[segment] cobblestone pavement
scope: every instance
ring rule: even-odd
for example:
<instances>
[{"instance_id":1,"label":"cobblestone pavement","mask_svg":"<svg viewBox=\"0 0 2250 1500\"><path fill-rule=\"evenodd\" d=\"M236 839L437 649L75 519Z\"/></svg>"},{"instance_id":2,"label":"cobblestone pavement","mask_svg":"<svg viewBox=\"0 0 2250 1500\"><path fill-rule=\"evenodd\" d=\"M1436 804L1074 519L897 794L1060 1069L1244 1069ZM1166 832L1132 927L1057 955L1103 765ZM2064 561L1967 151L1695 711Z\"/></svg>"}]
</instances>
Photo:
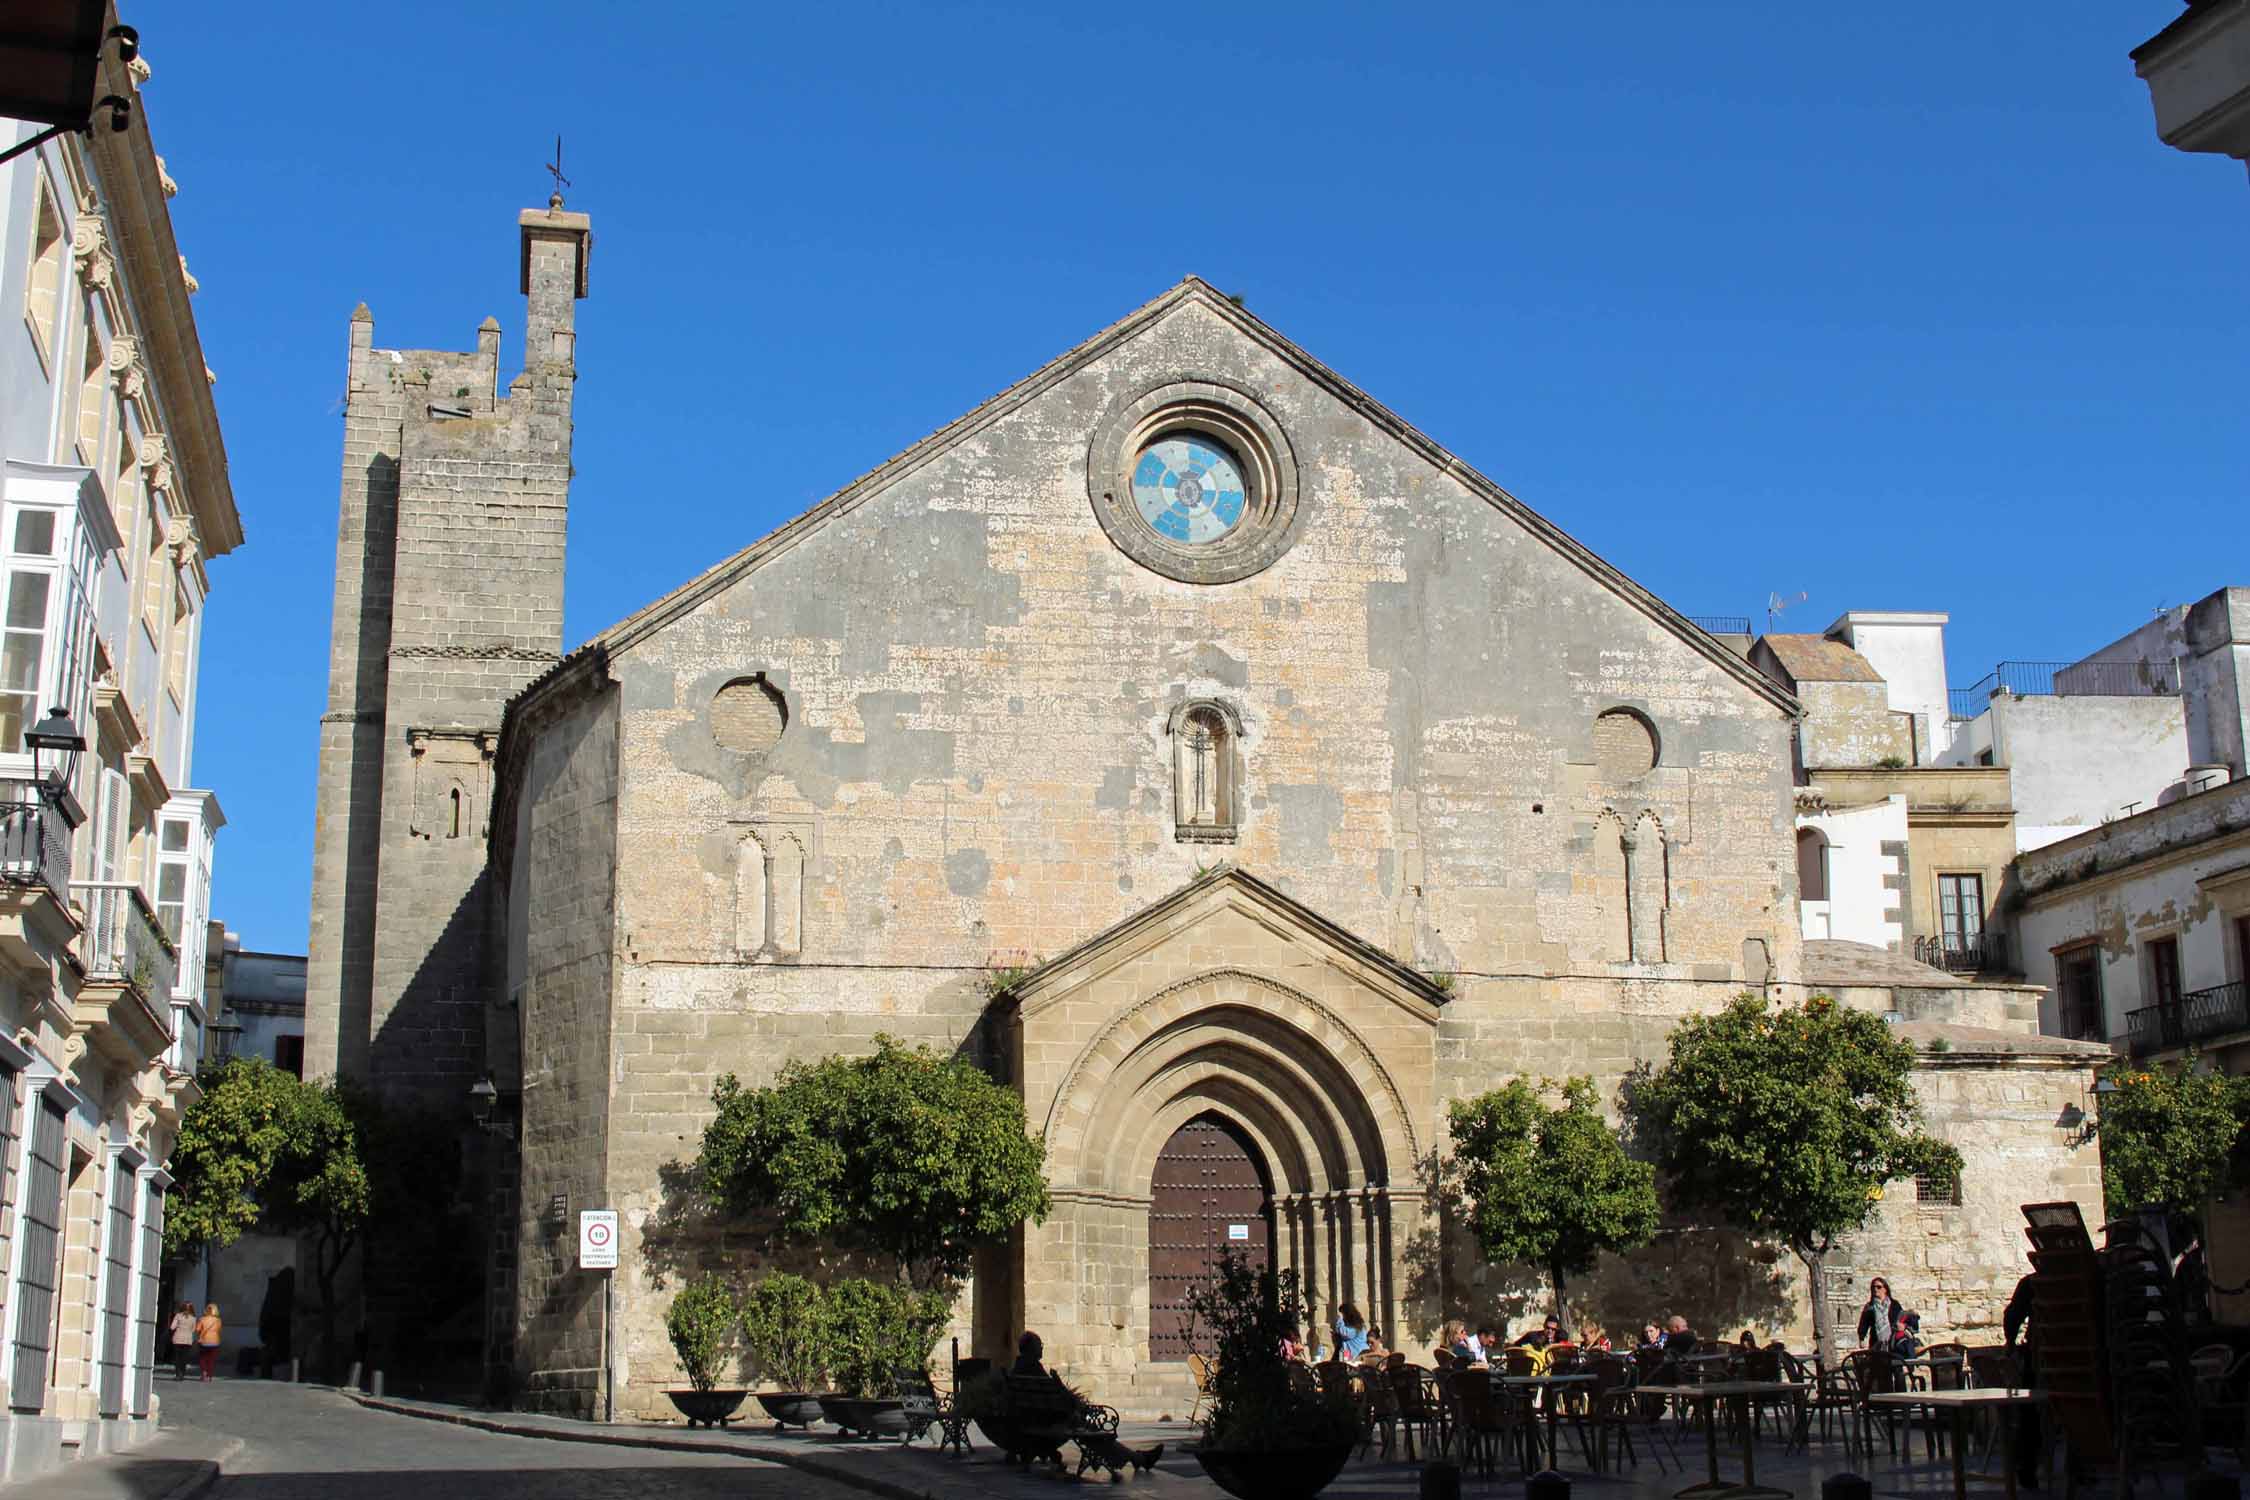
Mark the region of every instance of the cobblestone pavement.
<instances>
[{"instance_id":1,"label":"cobblestone pavement","mask_svg":"<svg viewBox=\"0 0 2250 1500\"><path fill-rule=\"evenodd\" d=\"M162 1384L164 1424L234 1436L243 1440L210 1500L487 1500L608 1500L696 1500L724 1496L732 1500L867 1500L860 1492L773 1464L742 1457L664 1452L506 1436L362 1409L330 1389L252 1381Z\"/></svg>"}]
</instances>

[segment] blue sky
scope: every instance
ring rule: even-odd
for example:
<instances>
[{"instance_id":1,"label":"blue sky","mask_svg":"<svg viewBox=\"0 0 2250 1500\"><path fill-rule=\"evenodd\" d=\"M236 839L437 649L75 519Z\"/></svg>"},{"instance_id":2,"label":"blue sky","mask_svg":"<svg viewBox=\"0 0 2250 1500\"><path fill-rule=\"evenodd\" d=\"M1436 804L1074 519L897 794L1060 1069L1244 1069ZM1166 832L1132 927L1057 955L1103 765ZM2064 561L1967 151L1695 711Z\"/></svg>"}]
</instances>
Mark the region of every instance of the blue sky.
<instances>
[{"instance_id":1,"label":"blue sky","mask_svg":"<svg viewBox=\"0 0 2250 1500\"><path fill-rule=\"evenodd\" d=\"M302 951L328 632L348 314L365 299L382 346L466 348L488 312L506 329L503 366L521 358L514 213L544 201L553 135L565 134L571 206L595 217L591 299L583 305L566 634L574 644L828 493L1192 271L1206 278L1688 613L1757 614L1771 590L1795 597L1783 628L1820 630L1845 608L1947 608L1956 684L2005 659L2068 658L2228 582L2245 583L2243 363L2250 195L2238 165L2162 148L2126 52L2179 13L2173 0L2095 6L1467 5L828 5L760 8L391 2L378 6L142 8L150 125L182 190L174 204L250 544L215 565L195 774L226 806L214 910L254 948Z\"/></svg>"}]
</instances>

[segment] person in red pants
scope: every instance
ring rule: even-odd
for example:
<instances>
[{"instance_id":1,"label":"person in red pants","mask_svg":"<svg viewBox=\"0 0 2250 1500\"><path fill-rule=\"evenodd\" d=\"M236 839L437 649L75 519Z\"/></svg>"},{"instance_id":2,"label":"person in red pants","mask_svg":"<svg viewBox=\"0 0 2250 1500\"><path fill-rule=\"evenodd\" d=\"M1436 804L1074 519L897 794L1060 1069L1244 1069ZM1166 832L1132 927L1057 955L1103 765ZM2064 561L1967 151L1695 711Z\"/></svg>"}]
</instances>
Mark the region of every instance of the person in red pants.
<instances>
[{"instance_id":1,"label":"person in red pants","mask_svg":"<svg viewBox=\"0 0 2250 1500\"><path fill-rule=\"evenodd\" d=\"M207 1382L214 1378L223 1330L223 1326L217 1303L207 1303L204 1315L194 1324L200 1370L200 1379Z\"/></svg>"}]
</instances>

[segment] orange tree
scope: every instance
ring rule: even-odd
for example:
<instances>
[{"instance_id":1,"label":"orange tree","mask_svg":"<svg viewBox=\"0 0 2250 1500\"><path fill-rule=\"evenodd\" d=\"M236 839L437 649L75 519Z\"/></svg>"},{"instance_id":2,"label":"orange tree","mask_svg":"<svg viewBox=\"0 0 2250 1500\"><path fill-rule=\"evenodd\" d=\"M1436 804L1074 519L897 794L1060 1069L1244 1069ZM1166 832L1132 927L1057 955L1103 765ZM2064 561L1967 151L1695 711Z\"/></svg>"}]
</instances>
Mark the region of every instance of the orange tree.
<instances>
[{"instance_id":1,"label":"orange tree","mask_svg":"<svg viewBox=\"0 0 2250 1500\"><path fill-rule=\"evenodd\" d=\"M1921 1174L1945 1177L1961 1170L1957 1150L1920 1130L1919 1101L1911 1080L1915 1050L1878 1017L1815 994L1801 1006L1779 1005L1747 992L1719 1012L1686 1018L1671 1033L1668 1061L1629 1088L1631 1107L1654 1148L1676 1206L1707 1211L1743 1232L1782 1240L1807 1268L1818 1346L1830 1349L1832 1331L1821 1271L1836 1238L1863 1226L1887 1183Z\"/></svg>"},{"instance_id":2,"label":"orange tree","mask_svg":"<svg viewBox=\"0 0 2250 1500\"><path fill-rule=\"evenodd\" d=\"M2100 1143L2106 1209L2112 1217L2145 1207L2167 1206L2198 1214L2207 1201L2250 1179L2244 1158L2244 1126L2250 1118L2250 1078L2201 1070L2192 1051L2176 1068L2115 1066L2103 1076L2113 1088L2098 1092L2099 1114L2086 1131Z\"/></svg>"}]
</instances>

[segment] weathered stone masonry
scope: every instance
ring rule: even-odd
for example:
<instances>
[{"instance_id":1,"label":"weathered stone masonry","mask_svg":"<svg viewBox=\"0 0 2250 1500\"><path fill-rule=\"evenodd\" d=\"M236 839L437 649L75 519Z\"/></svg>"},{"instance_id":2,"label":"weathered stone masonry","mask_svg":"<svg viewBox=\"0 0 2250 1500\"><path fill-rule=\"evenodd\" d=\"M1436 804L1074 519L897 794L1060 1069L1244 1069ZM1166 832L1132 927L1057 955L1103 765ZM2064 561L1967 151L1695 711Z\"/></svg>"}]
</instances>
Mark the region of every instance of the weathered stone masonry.
<instances>
[{"instance_id":1,"label":"weathered stone masonry","mask_svg":"<svg viewBox=\"0 0 2250 1500\"><path fill-rule=\"evenodd\" d=\"M451 417L396 375L425 357L357 350L339 605L337 708L324 784L315 1004L338 1062L435 1089L478 1041L517 1120L488 1285L491 1350L526 1405L593 1411L608 1374L624 1414L657 1414L676 1374L660 1321L678 1277L703 1264L754 1275L766 1250L751 1234L703 1222L683 1186L720 1074L763 1083L789 1060L868 1049L883 1032L970 1055L1018 1090L1047 1146L1056 1213L980 1263L959 1329L983 1353L1036 1326L1077 1381L1136 1410L1172 1407L1183 1372L1151 1363L1152 1164L1176 1129L1217 1119L1258 1158L1275 1259L1411 1337L1450 1308L1490 1316L1510 1305L1437 1220L1420 1175L1452 1101L1520 1074L1590 1073L1606 1094L1686 1016L1751 985L1800 994L1790 694L1244 311L1192 279L533 678L553 647L567 453L568 294L583 290L583 220L548 234L526 214L535 361L510 398ZM2015 1064L1998 1044L1976 1050L1979 1086L1943 1088L1942 1130L2002 1119L1974 1160L2009 1164L1965 1188L1982 1206L2090 1182L2050 1123L2082 1059ZM1787 1312L1787 1273L1720 1244L1688 1265L1677 1236L1590 1283L1612 1320L1671 1295L1698 1318ZM1135 492L1140 459L1173 432L1224 448L1240 519L1214 539L1155 529ZM575 1213L603 1205L626 1215L607 1372L597 1278L574 1268ZM1938 1275L1902 1220L1874 1243ZM2004 1261L2012 1242L1980 1206L1978 1255ZM1942 1268L1974 1315L1977 1266ZM475 852L449 834L457 809L490 838ZM1021 966L1031 977L994 1003L991 975ZM453 560L504 545L492 570Z\"/></svg>"}]
</instances>

